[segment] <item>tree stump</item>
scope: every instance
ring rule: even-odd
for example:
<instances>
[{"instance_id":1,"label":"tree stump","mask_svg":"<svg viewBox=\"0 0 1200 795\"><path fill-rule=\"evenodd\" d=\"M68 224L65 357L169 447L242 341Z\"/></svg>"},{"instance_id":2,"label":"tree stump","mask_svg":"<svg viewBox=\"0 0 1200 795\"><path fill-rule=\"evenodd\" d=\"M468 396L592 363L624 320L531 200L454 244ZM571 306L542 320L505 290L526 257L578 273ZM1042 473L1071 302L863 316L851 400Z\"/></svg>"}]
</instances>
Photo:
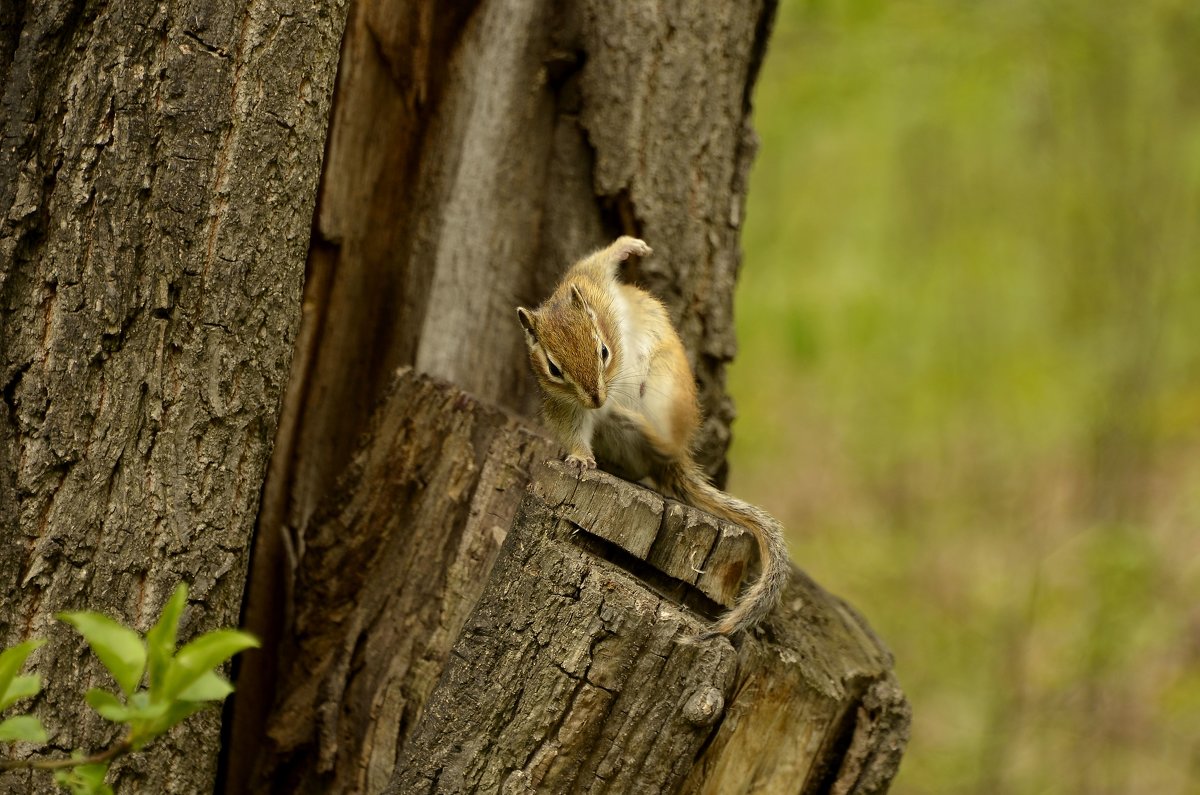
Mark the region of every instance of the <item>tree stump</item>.
<instances>
[{"instance_id":1,"label":"tree stump","mask_svg":"<svg viewBox=\"0 0 1200 795\"><path fill-rule=\"evenodd\" d=\"M524 500L485 589L453 649L450 660L398 764L389 793L658 792L759 793L882 792L894 774L907 733L908 709L890 673L891 658L860 617L797 570L783 606L750 636L694 641L696 634L734 600L755 551L751 537L740 528L602 472L577 473L563 463L545 466Z\"/></svg>"},{"instance_id":2,"label":"tree stump","mask_svg":"<svg viewBox=\"0 0 1200 795\"><path fill-rule=\"evenodd\" d=\"M758 629L733 639L689 640L732 602L745 575L753 576L754 544L742 529L601 472L576 473L554 459L560 451L525 420L473 398L454 386L402 369L333 498L320 510L297 576L295 625L281 656L277 701L252 791L302 792L714 792L883 792L895 771L907 735L908 709L891 674L891 658L858 614L797 571L781 605Z\"/></svg>"}]
</instances>

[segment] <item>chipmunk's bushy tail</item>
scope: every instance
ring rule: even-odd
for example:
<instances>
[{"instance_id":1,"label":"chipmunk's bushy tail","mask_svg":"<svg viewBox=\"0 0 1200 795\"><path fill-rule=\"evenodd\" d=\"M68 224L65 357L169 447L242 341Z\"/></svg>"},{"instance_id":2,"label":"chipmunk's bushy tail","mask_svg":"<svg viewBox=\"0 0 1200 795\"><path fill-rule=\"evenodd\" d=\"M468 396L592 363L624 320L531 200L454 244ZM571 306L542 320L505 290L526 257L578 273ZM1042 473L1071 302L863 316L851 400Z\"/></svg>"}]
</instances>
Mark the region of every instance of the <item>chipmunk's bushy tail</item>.
<instances>
[{"instance_id":1,"label":"chipmunk's bushy tail","mask_svg":"<svg viewBox=\"0 0 1200 795\"><path fill-rule=\"evenodd\" d=\"M781 526L775 518L757 507L733 497L711 485L703 473L694 465L672 465L664 475L661 487L679 499L749 530L756 539L761 559L761 575L738 600L734 606L717 621L712 630L702 636L729 635L756 624L778 604L790 575L790 564Z\"/></svg>"}]
</instances>

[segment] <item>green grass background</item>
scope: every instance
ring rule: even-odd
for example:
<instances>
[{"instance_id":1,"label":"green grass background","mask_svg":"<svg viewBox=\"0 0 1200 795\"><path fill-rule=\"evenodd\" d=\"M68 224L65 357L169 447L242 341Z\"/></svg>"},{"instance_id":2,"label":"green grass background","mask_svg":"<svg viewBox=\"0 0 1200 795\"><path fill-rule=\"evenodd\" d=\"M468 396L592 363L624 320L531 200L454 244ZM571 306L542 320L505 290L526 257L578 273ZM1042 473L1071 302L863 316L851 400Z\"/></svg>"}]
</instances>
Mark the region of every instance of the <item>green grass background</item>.
<instances>
[{"instance_id":1,"label":"green grass background","mask_svg":"<svg viewBox=\"0 0 1200 795\"><path fill-rule=\"evenodd\" d=\"M751 181L737 309L740 350L729 381L738 405L731 490L774 511L787 524L793 558L818 580L859 607L895 653L897 672L914 708L913 735L894 793L1200 793L1200 4L1194 0L993 0L784 0L754 100L762 145Z\"/></svg>"}]
</instances>

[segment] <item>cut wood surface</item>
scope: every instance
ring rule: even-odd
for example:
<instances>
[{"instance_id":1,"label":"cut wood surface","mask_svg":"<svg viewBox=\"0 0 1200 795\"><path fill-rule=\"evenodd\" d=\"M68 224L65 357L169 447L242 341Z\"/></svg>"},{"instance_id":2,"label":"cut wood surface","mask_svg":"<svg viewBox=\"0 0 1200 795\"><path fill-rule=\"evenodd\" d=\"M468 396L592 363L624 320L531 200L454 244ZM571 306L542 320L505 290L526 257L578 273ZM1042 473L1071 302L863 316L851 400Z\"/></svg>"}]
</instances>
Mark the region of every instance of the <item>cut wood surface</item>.
<instances>
[{"instance_id":1,"label":"cut wood surface","mask_svg":"<svg viewBox=\"0 0 1200 795\"><path fill-rule=\"evenodd\" d=\"M295 627L281 654L278 699L251 792L381 792L390 780L393 792L567 792L578 786L614 792L824 792L837 782L845 792L878 792L891 779L907 727L907 708L890 675L890 657L856 614L797 571L783 604L755 633L691 644L689 638L732 603L745 574L753 577L755 548L745 530L601 472L579 473L555 460L560 451L526 422L442 382L406 370L399 372L349 472L318 516L297 578Z\"/></svg>"}]
</instances>

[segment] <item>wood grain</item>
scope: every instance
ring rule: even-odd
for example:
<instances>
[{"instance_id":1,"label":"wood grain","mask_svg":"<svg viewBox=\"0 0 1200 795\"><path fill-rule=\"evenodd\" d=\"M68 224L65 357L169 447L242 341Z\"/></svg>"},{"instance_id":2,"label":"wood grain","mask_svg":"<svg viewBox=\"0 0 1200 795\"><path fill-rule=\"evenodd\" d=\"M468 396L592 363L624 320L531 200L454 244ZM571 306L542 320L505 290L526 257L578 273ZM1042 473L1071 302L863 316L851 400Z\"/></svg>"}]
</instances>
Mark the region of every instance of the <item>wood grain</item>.
<instances>
[{"instance_id":1,"label":"wood grain","mask_svg":"<svg viewBox=\"0 0 1200 795\"><path fill-rule=\"evenodd\" d=\"M482 403L456 387L405 369L399 372L337 491L318 512L297 569L293 620L274 671L280 696L268 721L267 740L249 746L258 752L255 776L226 786L253 792L379 792L390 774L397 754L438 677L461 626L479 596L535 464L558 453L556 446L515 415Z\"/></svg>"}]
</instances>

